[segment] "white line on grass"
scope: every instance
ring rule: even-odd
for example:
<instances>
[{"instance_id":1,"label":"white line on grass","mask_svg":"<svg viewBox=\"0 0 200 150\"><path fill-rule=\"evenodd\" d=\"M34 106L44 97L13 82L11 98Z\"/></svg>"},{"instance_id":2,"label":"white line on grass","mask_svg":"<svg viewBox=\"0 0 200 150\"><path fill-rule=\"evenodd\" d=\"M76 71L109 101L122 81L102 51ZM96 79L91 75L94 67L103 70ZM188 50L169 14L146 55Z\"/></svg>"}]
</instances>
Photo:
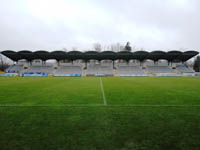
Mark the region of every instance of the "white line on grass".
<instances>
[{"instance_id":1,"label":"white line on grass","mask_svg":"<svg viewBox=\"0 0 200 150\"><path fill-rule=\"evenodd\" d=\"M104 102L104 105L107 106L107 103L104 90L102 80L100 76L100 84L103 98Z\"/></svg>"},{"instance_id":2,"label":"white line on grass","mask_svg":"<svg viewBox=\"0 0 200 150\"><path fill-rule=\"evenodd\" d=\"M29 105L23 104L0 104L0 107L100 107L104 106L111 107L200 107L200 105L147 105L149 104L145 105L136 104L134 105L135 104L123 105L124 104L120 105L114 104L115 105L111 104L66 104L58 105L38 104Z\"/></svg>"},{"instance_id":3,"label":"white line on grass","mask_svg":"<svg viewBox=\"0 0 200 150\"><path fill-rule=\"evenodd\" d=\"M48 104L34 104L30 105L22 104L0 104L0 107L91 107L104 106L104 104L66 104L54 105L50 104L52 105Z\"/></svg>"},{"instance_id":4,"label":"white line on grass","mask_svg":"<svg viewBox=\"0 0 200 150\"><path fill-rule=\"evenodd\" d=\"M170 105L167 105L163 104L163 105L149 104L144 105L146 104L120 104L122 105L114 104L110 104L112 105L108 105L106 106L115 107L200 107L200 105L177 105L179 104L175 105L176 104L172 105L174 104Z\"/></svg>"}]
</instances>

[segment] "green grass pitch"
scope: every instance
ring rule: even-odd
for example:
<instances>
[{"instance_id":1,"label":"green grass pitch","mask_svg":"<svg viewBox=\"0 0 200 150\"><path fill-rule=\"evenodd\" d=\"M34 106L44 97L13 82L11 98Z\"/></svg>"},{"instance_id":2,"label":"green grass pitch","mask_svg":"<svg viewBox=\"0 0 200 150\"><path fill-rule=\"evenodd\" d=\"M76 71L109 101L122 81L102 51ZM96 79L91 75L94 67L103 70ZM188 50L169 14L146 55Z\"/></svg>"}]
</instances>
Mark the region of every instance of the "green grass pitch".
<instances>
[{"instance_id":1,"label":"green grass pitch","mask_svg":"<svg viewBox=\"0 0 200 150\"><path fill-rule=\"evenodd\" d=\"M190 77L163 77L159 78L151 77L108 77L56 78L51 77L45 78L36 77L12 78L1 77L0 80L0 150L200 150L200 78Z\"/></svg>"}]
</instances>

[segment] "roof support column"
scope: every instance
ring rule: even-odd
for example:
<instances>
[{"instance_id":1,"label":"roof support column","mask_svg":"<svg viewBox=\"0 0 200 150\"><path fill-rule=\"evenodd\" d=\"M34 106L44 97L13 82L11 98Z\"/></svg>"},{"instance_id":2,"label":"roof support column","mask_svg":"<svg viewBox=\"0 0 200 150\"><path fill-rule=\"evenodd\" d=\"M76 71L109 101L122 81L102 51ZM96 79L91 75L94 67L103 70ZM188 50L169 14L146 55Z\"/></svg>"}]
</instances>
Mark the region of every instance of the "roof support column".
<instances>
[{"instance_id":1,"label":"roof support column","mask_svg":"<svg viewBox=\"0 0 200 150\"><path fill-rule=\"evenodd\" d=\"M170 66L173 66L173 62L171 61L169 61Z\"/></svg>"},{"instance_id":2,"label":"roof support column","mask_svg":"<svg viewBox=\"0 0 200 150\"><path fill-rule=\"evenodd\" d=\"M60 62L61 61L57 60L57 65L60 66Z\"/></svg>"},{"instance_id":3,"label":"roof support column","mask_svg":"<svg viewBox=\"0 0 200 150\"><path fill-rule=\"evenodd\" d=\"M141 60L139 60L140 64L141 67L142 65L143 64Z\"/></svg>"},{"instance_id":4,"label":"roof support column","mask_svg":"<svg viewBox=\"0 0 200 150\"><path fill-rule=\"evenodd\" d=\"M129 60L125 60L127 65L129 65Z\"/></svg>"},{"instance_id":5,"label":"roof support column","mask_svg":"<svg viewBox=\"0 0 200 150\"><path fill-rule=\"evenodd\" d=\"M87 69L87 62L89 61L85 60L85 69Z\"/></svg>"}]
</instances>

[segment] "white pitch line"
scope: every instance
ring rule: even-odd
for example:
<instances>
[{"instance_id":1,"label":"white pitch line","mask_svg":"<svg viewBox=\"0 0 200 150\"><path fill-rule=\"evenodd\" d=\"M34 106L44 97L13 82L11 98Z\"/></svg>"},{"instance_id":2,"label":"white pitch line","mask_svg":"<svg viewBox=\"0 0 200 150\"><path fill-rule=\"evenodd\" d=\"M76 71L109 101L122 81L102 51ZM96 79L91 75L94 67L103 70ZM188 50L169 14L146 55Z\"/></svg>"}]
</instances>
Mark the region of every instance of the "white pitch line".
<instances>
[{"instance_id":1,"label":"white pitch line","mask_svg":"<svg viewBox=\"0 0 200 150\"><path fill-rule=\"evenodd\" d=\"M69 104L55 105L41 104L26 105L24 104L0 104L0 107L91 107L104 106L104 104Z\"/></svg>"},{"instance_id":2,"label":"white pitch line","mask_svg":"<svg viewBox=\"0 0 200 150\"><path fill-rule=\"evenodd\" d=\"M104 90L102 80L100 76L100 84L103 98L104 102L104 105L107 106L107 103Z\"/></svg>"},{"instance_id":3,"label":"white pitch line","mask_svg":"<svg viewBox=\"0 0 200 150\"><path fill-rule=\"evenodd\" d=\"M152 105L150 104L145 105L137 104L126 104L122 105L124 104L120 105L116 104L117 105L113 104L110 104L112 105L108 105L106 106L115 107L200 107L200 105L155 105L157 104L153 105L152 103Z\"/></svg>"},{"instance_id":4,"label":"white pitch line","mask_svg":"<svg viewBox=\"0 0 200 150\"><path fill-rule=\"evenodd\" d=\"M114 104L115 105L111 104L70 104L56 105L40 104L27 105L23 104L0 104L0 107L100 107L104 106L111 107L200 107L200 105L147 105L133 104L125 105L127 104L123 105L124 104L120 105Z\"/></svg>"}]
</instances>

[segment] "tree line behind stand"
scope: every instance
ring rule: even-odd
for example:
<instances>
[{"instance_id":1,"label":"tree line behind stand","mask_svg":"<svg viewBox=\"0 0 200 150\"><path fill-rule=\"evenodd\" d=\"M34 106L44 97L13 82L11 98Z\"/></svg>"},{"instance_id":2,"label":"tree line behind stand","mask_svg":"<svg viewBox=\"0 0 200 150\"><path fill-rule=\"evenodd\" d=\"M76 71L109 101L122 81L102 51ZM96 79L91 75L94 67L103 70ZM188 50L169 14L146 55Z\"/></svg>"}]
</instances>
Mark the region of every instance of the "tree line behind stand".
<instances>
[{"instance_id":1,"label":"tree line behind stand","mask_svg":"<svg viewBox=\"0 0 200 150\"><path fill-rule=\"evenodd\" d=\"M197 72L200 72L200 56L197 56L194 61L193 69Z\"/></svg>"}]
</instances>

